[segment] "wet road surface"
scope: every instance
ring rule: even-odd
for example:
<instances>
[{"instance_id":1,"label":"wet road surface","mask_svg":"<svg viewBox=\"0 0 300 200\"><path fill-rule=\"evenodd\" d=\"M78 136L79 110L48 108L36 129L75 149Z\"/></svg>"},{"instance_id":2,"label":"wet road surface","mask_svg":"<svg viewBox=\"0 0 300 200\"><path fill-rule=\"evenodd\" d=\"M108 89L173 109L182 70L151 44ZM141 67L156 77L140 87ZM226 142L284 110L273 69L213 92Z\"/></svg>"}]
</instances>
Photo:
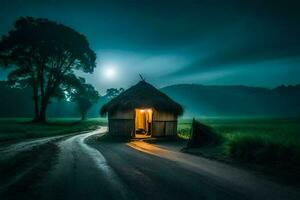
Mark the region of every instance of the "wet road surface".
<instances>
[{"instance_id":1,"label":"wet road surface","mask_svg":"<svg viewBox=\"0 0 300 200\"><path fill-rule=\"evenodd\" d=\"M106 142L102 142L98 140L100 136L106 134L106 128L103 127L95 131L83 134L71 136L60 140L53 140L56 144L59 150L49 170L35 182L36 186L34 188L36 196L40 199L83 199L87 200L92 199L150 199L300 199L300 192L295 188L278 184L257 176L247 171L240 169L215 161L179 152L174 149L163 146L151 145L141 141L133 141L129 143ZM16 144L16 146L6 147L3 151L8 152L11 148L13 152L7 153L12 156L15 148L21 146ZM26 200L26 191L22 195ZM18 200L19 195L13 196ZM41 144L41 139L36 141ZM27 146L33 145L32 141ZM9 195L4 197L9 199Z\"/></svg>"}]
</instances>

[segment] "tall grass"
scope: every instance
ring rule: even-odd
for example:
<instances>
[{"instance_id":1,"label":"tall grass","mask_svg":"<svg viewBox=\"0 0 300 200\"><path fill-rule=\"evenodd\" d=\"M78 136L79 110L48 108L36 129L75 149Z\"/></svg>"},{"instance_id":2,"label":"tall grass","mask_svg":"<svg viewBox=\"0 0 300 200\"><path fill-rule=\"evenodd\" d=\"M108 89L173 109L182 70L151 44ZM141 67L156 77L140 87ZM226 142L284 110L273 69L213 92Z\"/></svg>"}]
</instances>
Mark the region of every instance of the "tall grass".
<instances>
[{"instance_id":1,"label":"tall grass","mask_svg":"<svg viewBox=\"0 0 300 200\"><path fill-rule=\"evenodd\" d=\"M199 119L204 123L214 128L214 131L222 135L223 139L222 148L220 153L224 154L233 159L243 161L258 163L285 163L299 165L300 161L300 119L276 118L208 118L204 119ZM184 120L179 122L178 132L180 137L185 138L189 138L189 129L191 121Z\"/></svg>"},{"instance_id":2,"label":"tall grass","mask_svg":"<svg viewBox=\"0 0 300 200\"><path fill-rule=\"evenodd\" d=\"M300 150L299 146L293 142L288 142L271 139L267 137L261 136L252 136L246 135L244 136L238 135L231 138L227 143L227 150L230 157L243 161L259 163L276 163L287 162L295 164L299 164L300 158Z\"/></svg>"}]
</instances>

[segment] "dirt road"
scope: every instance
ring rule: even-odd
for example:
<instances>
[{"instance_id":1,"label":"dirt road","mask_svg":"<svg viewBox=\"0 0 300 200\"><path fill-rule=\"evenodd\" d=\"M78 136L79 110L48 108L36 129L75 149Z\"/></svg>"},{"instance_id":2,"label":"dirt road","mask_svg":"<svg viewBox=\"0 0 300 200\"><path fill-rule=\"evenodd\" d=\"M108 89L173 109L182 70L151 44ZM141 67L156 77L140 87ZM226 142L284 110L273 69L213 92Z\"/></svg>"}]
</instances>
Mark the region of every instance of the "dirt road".
<instances>
[{"instance_id":1,"label":"dirt road","mask_svg":"<svg viewBox=\"0 0 300 200\"><path fill-rule=\"evenodd\" d=\"M16 179L14 183L6 184L0 181L0 199L6 199L47 199L144 199L265 199L299 199L300 195L298 188L280 185L246 171L225 164L199 157L179 152L175 149L164 146L157 146L148 144L141 141L134 141L129 143L101 142L95 139L106 132L106 127L98 130L84 134L77 135L46 141L51 144L55 144L58 150L55 154L47 154L48 159L44 161L47 167L29 169L34 171L29 174L40 174L33 179ZM4 151L9 155L19 156L21 150L14 154L16 147L20 147L20 143L7 147L0 149L1 156ZM37 140L37 146L45 143ZM35 142L31 141L30 145L24 145L28 147ZM20 180L24 184L17 184ZM40 158L36 159L40 161L44 159ZM17 170L19 174L23 170Z\"/></svg>"}]
</instances>

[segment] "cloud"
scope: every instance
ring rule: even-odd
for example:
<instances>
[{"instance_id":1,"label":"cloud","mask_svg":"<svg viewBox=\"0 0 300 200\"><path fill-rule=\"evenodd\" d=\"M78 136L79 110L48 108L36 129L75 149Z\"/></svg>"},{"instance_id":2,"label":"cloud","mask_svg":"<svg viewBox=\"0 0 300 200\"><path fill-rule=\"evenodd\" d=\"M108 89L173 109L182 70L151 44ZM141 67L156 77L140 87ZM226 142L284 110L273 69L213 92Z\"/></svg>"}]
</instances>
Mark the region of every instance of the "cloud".
<instances>
[{"instance_id":1,"label":"cloud","mask_svg":"<svg viewBox=\"0 0 300 200\"><path fill-rule=\"evenodd\" d=\"M259 86L272 87L277 86L283 84L299 84L300 62L300 58L294 59L284 58L286 59L281 59L269 61L264 61L256 63L246 64L239 64L232 66L225 66L208 70L204 70L200 73L192 73L188 75L182 76L177 76L171 77L169 81L164 82L164 85L169 85L179 83L197 83L201 84L222 85L246 85Z\"/></svg>"},{"instance_id":2,"label":"cloud","mask_svg":"<svg viewBox=\"0 0 300 200\"><path fill-rule=\"evenodd\" d=\"M235 65L250 64L260 63L266 61L270 61L284 59L289 59L294 60L300 57L300 40L297 35L300 35L300 29L294 30L292 34L284 33L277 29L272 31L268 30L259 33L251 34L244 32L239 32L239 35L234 31L232 31L230 36L221 41L208 43L212 45L205 49L198 47L199 56L194 51L194 56L191 62L174 72L169 73L167 76L171 77L184 76L196 73L202 73L206 71L216 70ZM232 38L236 36L236 39ZM198 49L195 46L194 49Z\"/></svg>"},{"instance_id":3,"label":"cloud","mask_svg":"<svg viewBox=\"0 0 300 200\"><path fill-rule=\"evenodd\" d=\"M168 0L154 2L149 0L139 1L98 1L94 0L78 1L63 0L58 2L47 0L39 2L31 0L21 6L14 0L2 2L0 10L0 34L7 33L18 16L27 15L39 17L45 17L65 24L86 35L92 46L99 56L99 68L108 63L116 64L122 79L113 83L102 80L97 69L94 75L88 76L90 82L95 84L99 88L116 87L120 86L125 87L130 86L133 82L138 80L138 73L142 73L155 84L167 84L171 83L201 81L222 83L233 82L242 84L247 82L242 78L237 78L236 76L245 77L240 71L247 68L246 73L254 75L256 70L262 68L271 75L279 66L287 71L293 71L293 67L288 64L279 64L273 61L285 59L300 64L298 60L300 53L300 27L299 2L291 0L281 1L246 1L234 0L222 1ZM269 83L273 83L276 76L264 77ZM284 76L277 76L283 81L289 81ZM274 62L274 65L265 64Z\"/></svg>"}]
</instances>

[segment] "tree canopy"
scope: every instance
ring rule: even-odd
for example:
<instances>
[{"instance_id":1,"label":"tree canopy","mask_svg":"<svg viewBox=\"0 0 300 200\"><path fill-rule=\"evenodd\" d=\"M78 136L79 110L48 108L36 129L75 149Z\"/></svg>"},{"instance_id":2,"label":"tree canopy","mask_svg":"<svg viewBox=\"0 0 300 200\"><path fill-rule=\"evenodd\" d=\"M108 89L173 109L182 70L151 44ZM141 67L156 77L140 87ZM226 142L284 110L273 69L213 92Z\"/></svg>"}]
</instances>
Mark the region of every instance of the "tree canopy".
<instances>
[{"instance_id":1,"label":"tree canopy","mask_svg":"<svg viewBox=\"0 0 300 200\"><path fill-rule=\"evenodd\" d=\"M120 94L125 91L124 88L118 88L120 89L116 88L110 88L106 90L106 94L105 97L110 100L114 98Z\"/></svg>"},{"instance_id":2,"label":"tree canopy","mask_svg":"<svg viewBox=\"0 0 300 200\"><path fill-rule=\"evenodd\" d=\"M85 121L87 113L94 103L96 103L100 96L98 92L92 85L85 83L85 81L83 78L69 77L68 81L70 86L66 91L67 91L67 95L70 101L72 101L76 103L78 107L78 109L81 115L81 119Z\"/></svg>"},{"instance_id":3,"label":"tree canopy","mask_svg":"<svg viewBox=\"0 0 300 200\"><path fill-rule=\"evenodd\" d=\"M40 121L45 121L47 107L52 97L62 97L62 91L65 87L67 77L75 76L75 71L78 70L91 74L96 66L96 55L90 47L86 37L73 29L64 25L46 19L29 17L21 17L16 21L12 30L6 35L1 37L0 46L0 58L9 66L14 68L8 76L10 83L20 87L27 86L31 86L33 90L33 97L35 108L35 120Z\"/></svg>"}]
</instances>

